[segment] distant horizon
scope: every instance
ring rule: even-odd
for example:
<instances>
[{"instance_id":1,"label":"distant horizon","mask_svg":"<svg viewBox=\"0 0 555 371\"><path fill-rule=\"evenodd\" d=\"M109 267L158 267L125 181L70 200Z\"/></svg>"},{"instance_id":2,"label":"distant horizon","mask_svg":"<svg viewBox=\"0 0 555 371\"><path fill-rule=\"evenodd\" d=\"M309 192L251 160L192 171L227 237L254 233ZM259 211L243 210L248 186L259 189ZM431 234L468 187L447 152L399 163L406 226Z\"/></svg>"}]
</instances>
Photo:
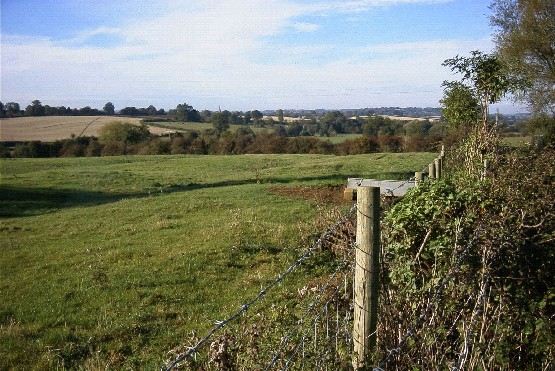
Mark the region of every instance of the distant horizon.
<instances>
[{"instance_id":1,"label":"distant horizon","mask_svg":"<svg viewBox=\"0 0 555 371\"><path fill-rule=\"evenodd\" d=\"M213 112L222 111L226 110L232 112L246 112L256 110L261 112L282 110L285 111L335 111L333 110L343 111L367 109L394 108L404 109L411 108L424 109L428 108L435 109L441 109L441 106L408 106L384 105L385 106L348 107L342 107L326 108L322 107L316 108L256 108L239 110L235 109L227 109L223 106L215 109L200 108L193 106L194 109L200 112L207 110ZM106 103L110 102L114 104L116 114L126 107L147 108L151 104L143 105L123 105L119 107L112 101L107 100L102 103L95 105L90 104L80 105L56 104L51 104L40 99L39 100L43 106L47 105L51 107L64 107L74 109L78 109L88 107L102 111ZM526 107L509 103L498 103L490 106L490 114L495 114L498 110L500 114L510 115L523 114L529 114L529 111ZM34 98L31 102L24 103L13 100L1 101L4 105L9 102L18 103L22 111L35 100ZM156 109L164 109L166 112L171 109L175 109L177 106L169 107L160 107L152 104ZM180 102L185 103L190 104L187 102Z\"/></svg>"},{"instance_id":2,"label":"distant horizon","mask_svg":"<svg viewBox=\"0 0 555 371\"><path fill-rule=\"evenodd\" d=\"M1 79L0 100L5 103L11 101L26 105L36 98L51 106L100 107L110 100L117 108L153 106L168 109L184 102L198 109L241 111L275 109L338 109L342 107L438 107L443 94L442 81L459 79L442 62L457 55L468 55L473 49L489 53L494 50L488 3L481 0L246 0L239 2L228 0L123 0L119 1L30 0L1 2ZM501 112L518 112L522 109L503 102Z\"/></svg>"}]
</instances>

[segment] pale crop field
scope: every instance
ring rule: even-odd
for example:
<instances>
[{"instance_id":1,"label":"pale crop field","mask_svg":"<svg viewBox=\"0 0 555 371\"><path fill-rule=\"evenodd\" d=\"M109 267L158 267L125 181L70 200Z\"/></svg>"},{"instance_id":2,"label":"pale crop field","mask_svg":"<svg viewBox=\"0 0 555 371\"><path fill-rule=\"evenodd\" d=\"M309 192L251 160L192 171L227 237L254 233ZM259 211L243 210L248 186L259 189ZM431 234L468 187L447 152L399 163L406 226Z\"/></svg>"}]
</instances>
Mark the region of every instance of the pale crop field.
<instances>
[{"instance_id":1,"label":"pale crop field","mask_svg":"<svg viewBox=\"0 0 555 371\"><path fill-rule=\"evenodd\" d=\"M115 121L126 122L139 125L142 118L107 116L44 116L42 117L21 117L5 119L0 120L0 141L43 141L47 142L69 138L73 135L78 136L98 136L98 130L107 123ZM154 134L164 134L166 129L154 127L149 127L150 132Z\"/></svg>"}]
</instances>

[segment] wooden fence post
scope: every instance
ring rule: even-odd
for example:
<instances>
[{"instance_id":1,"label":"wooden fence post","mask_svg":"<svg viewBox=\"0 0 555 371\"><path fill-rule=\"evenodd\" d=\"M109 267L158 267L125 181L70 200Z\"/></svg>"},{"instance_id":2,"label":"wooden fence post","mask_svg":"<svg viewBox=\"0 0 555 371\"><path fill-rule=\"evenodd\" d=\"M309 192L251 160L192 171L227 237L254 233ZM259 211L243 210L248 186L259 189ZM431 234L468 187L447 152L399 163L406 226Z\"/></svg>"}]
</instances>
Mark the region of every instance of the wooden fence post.
<instances>
[{"instance_id":1,"label":"wooden fence post","mask_svg":"<svg viewBox=\"0 0 555 371\"><path fill-rule=\"evenodd\" d=\"M422 181L423 183L424 177L423 172L415 172L415 185L417 188Z\"/></svg>"},{"instance_id":2,"label":"wooden fence post","mask_svg":"<svg viewBox=\"0 0 555 371\"><path fill-rule=\"evenodd\" d=\"M435 170L435 175L436 179L441 179L442 177L442 160L441 158L437 158L434 160Z\"/></svg>"},{"instance_id":3,"label":"wooden fence post","mask_svg":"<svg viewBox=\"0 0 555 371\"><path fill-rule=\"evenodd\" d=\"M428 166L428 169L429 179L435 179L435 165L434 163L430 163Z\"/></svg>"},{"instance_id":4,"label":"wooden fence post","mask_svg":"<svg viewBox=\"0 0 555 371\"><path fill-rule=\"evenodd\" d=\"M356 259L354 283L354 326L353 333L354 349L353 366L355 370L365 367L371 350L376 345L377 311L378 301L379 281L380 221L380 187L357 187L357 222L356 245Z\"/></svg>"}]
</instances>

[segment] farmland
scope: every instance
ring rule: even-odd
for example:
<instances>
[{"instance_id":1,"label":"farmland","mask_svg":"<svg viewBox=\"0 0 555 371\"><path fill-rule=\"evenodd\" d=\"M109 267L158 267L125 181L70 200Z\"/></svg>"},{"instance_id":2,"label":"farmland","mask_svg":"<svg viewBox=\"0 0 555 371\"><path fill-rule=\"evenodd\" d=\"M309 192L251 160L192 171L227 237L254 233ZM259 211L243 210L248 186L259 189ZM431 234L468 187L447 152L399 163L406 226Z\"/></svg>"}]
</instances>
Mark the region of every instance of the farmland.
<instances>
[{"instance_id":1,"label":"farmland","mask_svg":"<svg viewBox=\"0 0 555 371\"><path fill-rule=\"evenodd\" d=\"M105 116L44 116L40 117L19 117L0 120L0 141L43 141L47 142L69 138L73 135L77 136L81 135L86 136L97 136L100 128L108 122L117 121L122 121L136 124L140 124L141 118ZM164 133L165 129L153 127L149 130L154 134Z\"/></svg>"},{"instance_id":2,"label":"farmland","mask_svg":"<svg viewBox=\"0 0 555 371\"><path fill-rule=\"evenodd\" d=\"M189 338L192 331L205 332L217 320L232 312L298 257L306 237L315 231L314 222L321 199L315 196L291 197L281 190L345 184L347 177L370 177L382 179L403 179L429 162L435 154L375 154L351 156L293 155L195 156L149 156L55 159L2 159L0 250L0 296L0 368L36 369L69 368L158 368L169 350ZM303 269L286 284L293 289L318 273L320 268ZM335 204L344 211L350 204Z\"/></svg>"}]
</instances>

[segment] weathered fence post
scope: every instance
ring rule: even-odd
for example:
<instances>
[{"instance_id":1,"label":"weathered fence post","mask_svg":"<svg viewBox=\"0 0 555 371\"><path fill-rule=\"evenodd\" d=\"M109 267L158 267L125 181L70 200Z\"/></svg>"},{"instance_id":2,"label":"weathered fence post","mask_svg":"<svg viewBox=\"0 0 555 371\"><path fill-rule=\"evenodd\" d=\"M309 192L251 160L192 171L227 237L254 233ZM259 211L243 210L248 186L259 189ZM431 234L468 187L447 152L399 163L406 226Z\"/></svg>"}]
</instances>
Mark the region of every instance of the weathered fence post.
<instances>
[{"instance_id":1,"label":"weathered fence post","mask_svg":"<svg viewBox=\"0 0 555 371\"><path fill-rule=\"evenodd\" d=\"M437 179L441 179L442 177L442 160L441 158L437 158L434 160L435 170L435 178Z\"/></svg>"},{"instance_id":2,"label":"weathered fence post","mask_svg":"<svg viewBox=\"0 0 555 371\"><path fill-rule=\"evenodd\" d=\"M353 333L354 349L353 366L355 370L359 369L365 366L371 350L376 344L377 313L379 284L378 280L379 276L380 226L380 187L357 187L357 222L356 245L356 259L354 285L354 326Z\"/></svg>"},{"instance_id":3,"label":"weathered fence post","mask_svg":"<svg viewBox=\"0 0 555 371\"><path fill-rule=\"evenodd\" d=\"M415 172L415 185L417 188L422 181L423 183L424 177L423 172Z\"/></svg>"},{"instance_id":4,"label":"weathered fence post","mask_svg":"<svg viewBox=\"0 0 555 371\"><path fill-rule=\"evenodd\" d=\"M428 166L428 173L429 179L435 179L435 165L434 163L430 163Z\"/></svg>"}]
</instances>

